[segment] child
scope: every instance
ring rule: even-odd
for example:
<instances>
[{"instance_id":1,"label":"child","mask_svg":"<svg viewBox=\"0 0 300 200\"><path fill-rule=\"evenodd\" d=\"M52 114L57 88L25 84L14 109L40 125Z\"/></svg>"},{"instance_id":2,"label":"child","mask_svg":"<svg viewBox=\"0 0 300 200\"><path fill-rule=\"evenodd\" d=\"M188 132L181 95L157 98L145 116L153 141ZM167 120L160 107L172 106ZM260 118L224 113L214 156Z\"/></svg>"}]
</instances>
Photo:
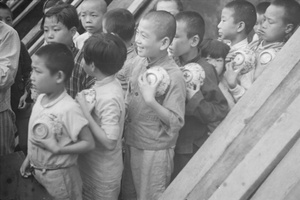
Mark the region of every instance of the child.
<instances>
[{"instance_id":1,"label":"child","mask_svg":"<svg viewBox=\"0 0 300 200\"><path fill-rule=\"evenodd\" d=\"M32 58L32 64L33 72L31 76L32 84L40 93L33 107L29 123L28 148L28 154L20 169L22 176L28 176L28 168L32 166L34 177L46 188L50 195L57 199L81 199L81 191L82 184L79 172L77 166L77 154L86 152L92 150L95 146L93 138L87 125L88 123L78 105L65 91L64 84L71 74L74 64L72 52L63 44L55 43L41 47Z\"/></svg>"},{"instance_id":2,"label":"child","mask_svg":"<svg viewBox=\"0 0 300 200\"><path fill-rule=\"evenodd\" d=\"M226 59L226 71L224 74L224 78L226 81L229 88L228 88L236 102L244 95L247 89L249 89L253 82L254 74L255 60L254 51L249 50L247 37L253 28L255 24L256 20L256 16L255 7L249 2L244 0L240 1L238 0L234 0L226 4L222 12L221 20L218 25L219 33L222 39L228 39L231 43L231 48L229 53ZM244 55L252 56L251 62L244 62L237 67L235 62L233 60L239 50L245 53Z\"/></svg>"},{"instance_id":3,"label":"child","mask_svg":"<svg viewBox=\"0 0 300 200\"><path fill-rule=\"evenodd\" d=\"M135 50L135 46L132 42L132 38L134 34L135 28L135 22L134 17L131 12L126 9L114 9L110 11L109 11L105 14L103 18L102 23L103 32L107 33L113 33L118 35L124 42L127 48L127 56L126 61L123 67L122 68L116 75L120 82L122 86L125 95L128 87L128 78L129 71L132 65L130 63L133 58L137 56L137 54Z\"/></svg>"},{"instance_id":4,"label":"child","mask_svg":"<svg viewBox=\"0 0 300 200\"><path fill-rule=\"evenodd\" d=\"M92 87L96 94L95 107L90 114L84 95L79 92L77 99L85 115L89 122L90 128L96 141L96 149L79 157L79 165L83 181L83 199L106 199L117 200L119 195L123 168L122 149L121 139L123 131L125 112L125 104L121 85L115 77L115 73L121 69L126 59L126 47L121 39L117 36L110 34L102 34L100 36L96 34L90 37L86 42L84 46L84 69L86 73L96 78L95 85Z\"/></svg>"},{"instance_id":5,"label":"child","mask_svg":"<svg viewBox=\"0 0 300 200\"><path fill-rule=\"evenodd\" d=\"M264 19L261 26L261 40L253 42L249 45L251 49L255 51L257 59L257 65L255 69L255 75L254 79L256 80L274 58L278 52L282 47L290 35L296 30L300 23L300 6L298 2L294 0L274 0L271 4L267 9L264 16Z\"/></svg>"},{"instance_id":6,"label":"child","mask_svg":"<svg viewBox=\"0 0 300 200\"><path fill-rule=\"evenodd\" d=\"M174 61L168 55L167 49L175 34L176 28L176 23L174 17L169 13L165 11L153 11L146 14L141 20L137 28L135 40L137 47L138 56L132 61L133 69L129 81L129 85L127 97L128 105L128 111L127 126L125 132L125 156L123 177L122 184L122 194L124 199L159 199L169 183L173 165L173 161L174 149L179 130L184 125L184 106L186 95L186 88L184 79L182 73ZM146 70L159 66L166 70L170 78L170 83L169 87L164 95L155 98L156 88L158 87L159 81L153 84L149 84L146 79Z\"/></svg>"},{"instance_id":7,"label":"child","mask_svg":"<svg viewBox=\"0 0 300 200\"><path fill-rule=\"evenodd\" d=\"M183 5L181 1L182 0L158 0L154 7L154 10L158 10L156 11L162 10L166 11L170 13L175 16L177 14L182 11L183 11Z\"/></svg>"},{"instance_id":8,"label":"child","mask_svg":"<svg viewBox=\"0 0 300 200\"><path fill-rule=\"evenodd\" d=\"M260 2L256 7L256 11L257 19L256 23L253 28L253 29L255 33L252 39L252 42L258 40L259 40L261 33L261 25L263 21L264 17L264 14L267 8L270 4L270 2Z\"/></svg>"},{"instance_id":9,"label":"child","mask_svg":"<svg viewBox=\"0 0 300 200\"><path fill-rule=\"evenodd\" d=\"M228 103L230 109L232 109L235 104L234 100L230 93L228 91L228 87L226 82L223 78L223 75L225 71L225 61L226 57L229 52L230 48L227 44L216 39L208 39L203 42L203 44L201 50L201 56L206 59L207 62L215 67L218 76L220 81L219 86L219 87L226 99Z\"/></svg>"},{"instance_id":10,"label":"child","mask_svg":"<svg viewBox=\"0 0 300 200\"><path fill-rule=\"evenodd\" d=\"M218 86L219 83L216 71L213 66L209 65L201 56L199 47L201 42L202 42L205 30L205 25L202 16L196 12L192 11L183 11L175 16L177 25L175 37L170 47L170 51L175 58L177 58L179 66L183 66L189 63L196 63L200 64L205 72L205 76L204 83L199 90L187 90L187 97L185 115L185 123L182 129L180 130L178 139L176 144L174 162L174 171L172 177L173 179L178 174L196 152L202 145L208 137L208 124L220 121L225 117L228 111L228 106L225 98Z\"/></svg>"},{"instance_id":11,"label":"child","mask_svg":"<svg viewBox=\"0 0 300 200\"><path fill-rule=\"evenodd\" d=\"M20 40L17 32L11 27L0 21L0 83L0 156L8 154L13 153L15 144L14 143L14 136L16 131L15 120L15 116L11 109L10 100L10 88L14 81L15 76L17 72L19 56L20 52Z\"/></svg>"},{"instance_id":12,"label":"child","mask_svg":"<svg viewBox=\"0 0 300 200\"><path fill-rule=\"evenodd\" d=\"M18 132L17 132L19 139L19 143L18 145L25 154L27 153L27 136L28 122L30 115L30 107L28 103L32 100L29 98L27 98L28 94L25 88L27 83L29 82L30 75L31 69L31 59L29 54L24 44L21 42L20 56L18 62L18 68L15 79L14 78L14 83L11 87L11 107L16 116L16 124ZM2 21L8 25L12 27L13 18L12 13L9 7L5 3L0 2L0 21Z\"/></svg>"},{"instance_id":13,"label":"child","mask_svg":"<svg viewBox=\"0 0 300 200\"><path fill-rule=\"evenodd\" d=\"M80 8L80 17L83 27L86 31L86 33L84 33L79 36L75 39L75 46L79 49L81 49L86 39L90 37L92 34L99 33L102 31L102 18L105 13L106 13L107 9L107 5L105 1L103 0L85 0L81 3Z\"/></svg>"},{"instance_id":14,"label":"child","mask_svg":"<svg viewBox=\"0 0 300 200\"><path fill-rule=\"evenodd\" d=\"M36 52L32 58L33 62L32 65L33 71L31 78L33 86L41 93L34 104L29 124L28 154L20 169L21 174L25 177L29 175L29 167L33 169L33 174L37 180L46 188L50 195L57 199L81 199L82 184L79 172L77 166L77 154L86 152L92 150L95 145L92 136L88 127L88 122L84 117L79 105L65 92L64 84L71 74L74 64L72 53L65 44L54 43L42 47Z\"/></svg>"}]
</instances>

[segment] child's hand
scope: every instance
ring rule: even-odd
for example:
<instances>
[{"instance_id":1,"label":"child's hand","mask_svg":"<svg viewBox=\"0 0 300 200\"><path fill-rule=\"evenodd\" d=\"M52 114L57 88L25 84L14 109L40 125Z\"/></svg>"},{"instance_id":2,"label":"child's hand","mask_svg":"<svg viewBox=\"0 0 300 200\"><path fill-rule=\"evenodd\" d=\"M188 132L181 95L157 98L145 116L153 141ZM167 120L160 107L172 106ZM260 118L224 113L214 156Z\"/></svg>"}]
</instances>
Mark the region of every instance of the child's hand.
<instances>
[{"instance_id":1,"label":"child's hand","mask_svg":"<svg viewBox=\"0 0 300 200\"><path fill-rule=\"evenodd\" d=\"M84 113L89 110L88 107L84 94L81 92L77 94L76 99L76 100L79 104Z\"/></svg>"},{"instance_id":2,"label":"child's hand","mask_svg":"<svg viewBox=\"0 0 300 200\"><path fill-rule=\"evenodd\" d=\"M27 178L32 175L30 171L30 165L28 157L26 157L26 158L23 162L20 169L20 172L23 177Z\"/></svg>"},{"instance_id":3,"label":"child's hand","mask_svg":"<svg viewBox=\"0 0 300 200\"><path fill-rule=\"evenodd\" d=\"M55 137L55 134L50 134L52 135L48 138L39 140L33 138L32 137L31 142L39 147L47 150L54 154L58 154L60 151L60 146L59 146L57 141Z\"/></svg>"},{"instance_id":4,"label":"child's hand","mask_svg":"<svg viewBox=\"0 0 300 200\"><path fill-rule=\"evenodd\" d=\"M26 100L28 94L26 90L23 95L21 97L19 101L18 109L24 109L26 106L27 105Z\"/></svg>"},{"instance_id":5,"label":"child's hand","mask_svg":"<svg viewBox=\"0 0 300 200\"><path fill-rule=\"evenodd\" d=\"M194 85L194 88L192 89L188 87L187 88L187 97L186 97L189 101L200 89L200 84L198 84Z\"/></svg>"},{"instance_id":6,"label":"child's hand","mask_svg":"<svg viewBox=\"0 0 300 200\"><path fill-rule=\"evenodd\" d=\"M235 69L234 66L234 62L230 62L225 65L226 66L226 70L224 74L224 77L230 88L231 89L235 88L237 85L237 79L238 75L242 69L242 67Z\"/></svg>"},{"instance_id":7,"label":"child's hand","mask_svg":"<svg viewBox=\"0 0 300 200\"><path fill-rule=\"evenodd\" d=\"M138 81L139 88L144 100L146 103L150 103L156 100L155 99L156 90L160 82L161 81L157 81L156 83L151 84L147 81L147 77L145 72L144 74L139 76Z\"/></svg>"}]
</instances>

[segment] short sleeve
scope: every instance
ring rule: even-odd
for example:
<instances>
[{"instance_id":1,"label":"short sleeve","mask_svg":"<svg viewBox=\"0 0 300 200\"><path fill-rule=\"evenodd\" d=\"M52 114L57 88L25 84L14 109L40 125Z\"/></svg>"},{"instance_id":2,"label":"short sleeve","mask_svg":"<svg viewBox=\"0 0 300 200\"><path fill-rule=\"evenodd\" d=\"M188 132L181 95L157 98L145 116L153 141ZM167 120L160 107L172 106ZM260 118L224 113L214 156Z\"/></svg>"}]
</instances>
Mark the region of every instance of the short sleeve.
<instances>
[{"instance_id":1,"label":"short sleeve","mask_svg":"<svg viewBox=\"0 0 300 200\"><path fill-rule=\"evenodd\" d=\"M88 125L88 121L87 120L84 116L79 106L80 105L74 104L74 106L73 106L67 110L64 114L64 116L62 119L63 123L65 126L66 130L69 134L69 135L73 142L76 142L78 138L78 136L80 132L84 126Z\"/></svg>"},{"instance_id":2,"label":"short sleeve","mask_svg":"<svg viewBox=\"0 0 300 200\"><path fill-rule=\"evenodd\" d=\"M104 101L103 101L95 106L95 113L97 116L99 120L98 122L100 126L104 131L108 139L115 140L119 138L121 130L120 123L121 125L120 121L125 113L122 113L122 110L117 100L111 99Z\"/></svg>"}]
</instances>

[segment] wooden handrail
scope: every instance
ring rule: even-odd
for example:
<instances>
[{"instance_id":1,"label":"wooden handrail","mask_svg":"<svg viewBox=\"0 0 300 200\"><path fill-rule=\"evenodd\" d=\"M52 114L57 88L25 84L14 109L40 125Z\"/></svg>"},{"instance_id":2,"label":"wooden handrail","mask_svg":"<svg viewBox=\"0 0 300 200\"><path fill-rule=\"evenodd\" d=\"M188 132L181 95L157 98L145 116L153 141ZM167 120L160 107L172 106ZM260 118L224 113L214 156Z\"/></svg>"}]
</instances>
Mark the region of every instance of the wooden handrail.
<instances>
[{"instance_id":1,"label":"wooden handrail","mask_svg":"<svg viewBox=\"0 0 300 200\"><path fill-rule=\"evenodd\" d=\"M16 17L13 21L13 26L14 26L20 22L39 2L40 4L40 0L33 0L26 8L23 12L18 15L17 18Z\"/></svg>"}]
</instances>

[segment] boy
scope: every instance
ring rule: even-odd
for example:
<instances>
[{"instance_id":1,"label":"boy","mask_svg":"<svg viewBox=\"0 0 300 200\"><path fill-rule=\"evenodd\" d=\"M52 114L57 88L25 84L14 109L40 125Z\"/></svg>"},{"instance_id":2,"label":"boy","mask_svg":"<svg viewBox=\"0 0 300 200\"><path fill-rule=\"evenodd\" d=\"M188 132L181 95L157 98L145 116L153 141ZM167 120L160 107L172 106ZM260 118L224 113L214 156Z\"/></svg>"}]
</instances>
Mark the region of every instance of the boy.
<instances>
[{"instance_id":1,"label":"boy","mask_svg":"<svg viewBox=\"0 0 300 200\"><path fill-rule=\"evenodd\" d=\"M26 154L27 152L27 131L28 127L27 126L30 115L30 109L27 105L26 100L30 100L29 98L27 99L27 92L25 88L26 85L29 81L31 69L31 59L29 54L24 44L20 41L21 45L20 54L18 65L18 69L14 80L14 84L11 87L11 107L16 116L16 124L18 132L17 132L19 139L19 144L18 144L22 151ZM0 2L0 21L2 21L8 25L12 27L13 18L12 13L9 7L5 3Z\"/></svg>"},{"instance_id":2,"label":"boy","mask_svg":"<svg viewBox=\"0 0 300 200\"><path fill-rule=\"evenodd\" d=\"M255 69L255 75L254 79L256 80L274 58L280 50L290 35L296 30L300 23L300 6L298 2L294 0L274 0L271 4L267 9L264 16L264 19L261 26L261 40L252 42L249 47L254 50L256 54L257 60L257 65Z\"/></svg>"},{"instance_id":3,"label":"boy","mask_svg":"<svg viewBox=\"0 0 300 200\"><path fill-rule=\"evenodd\" d=\"M84 70L90 75L96 78L95 84L92 88L95 92L95 106L90 114L88 105L83 94L79 92L77 99L85 115L89 122L89 126L96 141L96 149L79 157L79 166L83 182L83 196L87 199L102 199L117 200L120 192L121 180L123 170L122 147L121 139L123 131L125 114L125 104L121 85L115 77L115 75L122 67L126 59L126 47L122 40L117 36L110 34L95 34L86 41L84 47Z\"/></svg>"},{"instance_id":4,"label":"boy","mask_svg":"<svg viewBox=\"0 0 300 200\"><path fill-rule=\"evenodd\" d=\"M11 109L10 100L11 95L10 88L14 81L15 76L17 72L19 56L20 52L20 40L17 32L11 27L0 21L0 83L0 156L5 154L13 153L14 149L14 136L16 129L14 122L15 118L14 114Z\"/></svg>"},{"instance_id":5,"label":"boy","mask_svg":"<svg viewBox=\"0 0 300 200\"><path fill-rule=\"evenodd\" d=\"M251 60L251 62L244 62L236 68L235 63L233 60L237 52L241 51L245 52L245 55L253 55L254 59L254 53L248 49L248 43L247 36L252 30L256 22L256 14L254 5L247 1L243 0L234 0L225 5L222 11L221 20L218 25L219 33L222 39L230 40L231 44L231 48L229 53L226 59L226 71L224 75L225 80L228 84L229 90L236 102L243 96L247 89L249 89L253 82L255 62L255 59Z\"/></svg>"},{"instance_id":6,"label":"boy","mask_svg":"<svg viewBox=\"0 0 300 200\"><path fill-rule=\"evenodd\" d=\"M129 71L132 65L130 63L133 58L137 56L137 54L135 50L135 46L132 42L132 38L134 34L135 26L135 22L134 17L131 12L126 9L114 9L110 11L109 11L105 14L103 18L102 23L103 32L106 33L113 33L118 35L124 42L127 48L127 58L125 63L121 70L116 74L116 75L120 82L122 86L125 95L128 87L128 78Z\"/></svg>"},{"instance_id":7,"label":"boy","mask_svg":"<svg viewBox=\"0 0 300 200\"><path fill-rule=\"evenodd\" d=\"M105 13L106 13L107 9L107 5L105 1L103 0L85 0L81 3L80 8L80 17L83 27L86 31L86 32L82 34L75 39L75 46L79 49L81 49L86 39L90 37L92 34L99 33L102 31L102 18Z\"/></svg>"},{"instance_id":8,"label":"boy","mask_svg":"<svg viewBox=\"0 0 300 200\"><path fill-rule=\"evenodd\" d=\"M260 39L261 31L261 25L263 21L265 12L268 7L270 4L270 2L259 2L261 3L257 4L256 9L257 20L255 25L254 25L253 29L255 33L252 39L252 42Z\"/></svg>"},{"instance_id":9,"label":"boy","mask_svg":"<svg viewBox=\"0 0 300 200\"><path fill-rule=\"evenodd\" d=\"M176 23L174 17L169 13L165 11L153 11L146 14L141 20L137 28L135 40L137 47L138 56L132 62L133 69L129 81L129 86L127 95L128 107L128 111L127 126L125 132L125 156L122 186L122 194L124 199L158 199L169 184L173 165L173 161L174 149L179 130L184 125L184 106L186 95L186 88L184 79L182 73L174 61L168 55L167 49L175 34L176 28ZM170 78L169 90L162 96L155 98L156 89L159 83L149 84L145 74L146 70L156 66L163 67L167 72Z\"/></svg>"},{"instance_id":10,"label":"boy","mask_svg":"<svg viewBox=\"0 0 300 200\"><path fill-rule=\"evenodd\" d=\"M33 87L37 89L40 94L34 104L29 124L28 154L21 167L20 171L22 175L26 177L30 174L29 167L33 170L33 174L37 180L43 185L54 199L81 199L82 184L79 172L77 166L77 154L86 152L92 150L95 146L93 138L88 127L88 123L83 114L78 104L66 93L64 85L71 74L74 64L73 55L65 44L54 43L41 47L32 58L33 62L32 65L33 71L31 78Z\"/></svg>"},{"instance_id":11,"label":"boy","mask_svg":"<svg viewBox=\"0 0 300 200\"><path fill-rule=\"evenodd\" d=\"M177 25L175 37L170 47L170 51L174 57L178 59L178 65L181 66L194 62L200 64L205 72L204 84L202 85L200 90L187 90L187 97L185 115L185 123L179 133L179 136L176 144L174 162L174 171L172 177L173 179L178 174L209 136L208 124L220 121L225 117L228 111L228 105L226 100L218 86L219 83L216 71L212 65L209 65L201 55L199 46L203 39L205 28L204 20L201 15L193 11L183 11L175 16Z\"/></svg>"}]
</instances>

